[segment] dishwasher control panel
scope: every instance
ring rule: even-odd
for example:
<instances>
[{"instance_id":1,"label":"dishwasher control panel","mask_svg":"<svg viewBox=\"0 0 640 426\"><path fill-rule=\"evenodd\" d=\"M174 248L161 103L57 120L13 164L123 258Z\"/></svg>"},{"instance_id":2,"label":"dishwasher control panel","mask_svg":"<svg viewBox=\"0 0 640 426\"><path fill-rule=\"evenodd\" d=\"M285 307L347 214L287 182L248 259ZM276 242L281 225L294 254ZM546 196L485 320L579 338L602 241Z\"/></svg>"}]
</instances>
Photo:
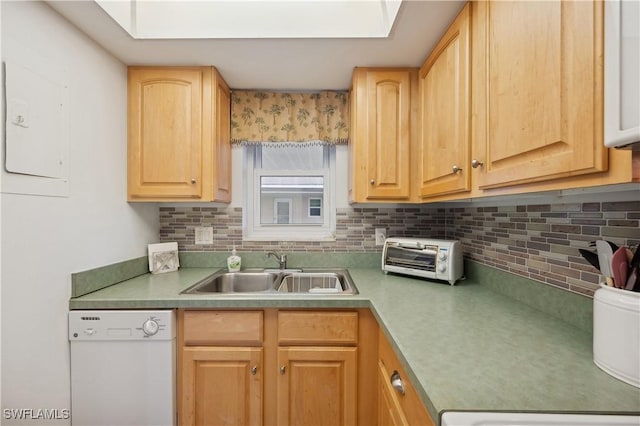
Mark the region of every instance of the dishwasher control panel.
<instances>
[{"instance_id":1,"label":"dishwasher control panel","mask_svg":"<svg viewBox=\"0 0 640 426\"><path fill-rule=\"evenodd\" d=\"M175 315L172 310L150 311L123 311L112 310L108 311L69 311L69 340L90 340L94 341L103 340L136 340L140 339L163 340L170 340L175 338Z\"/></svg>"}]
</instances>

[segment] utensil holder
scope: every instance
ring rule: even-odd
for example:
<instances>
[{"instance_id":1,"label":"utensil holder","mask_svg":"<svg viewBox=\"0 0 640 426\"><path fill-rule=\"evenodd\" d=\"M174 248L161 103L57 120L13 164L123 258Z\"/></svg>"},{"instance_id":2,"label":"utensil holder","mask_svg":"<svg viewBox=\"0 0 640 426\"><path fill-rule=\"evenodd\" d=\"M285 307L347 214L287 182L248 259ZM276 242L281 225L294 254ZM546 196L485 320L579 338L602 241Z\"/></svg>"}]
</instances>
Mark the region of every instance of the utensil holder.
<instances>
[{"instance_id":1,"label":"utensil holder","mask_svg":"<svg viewBox=\"0 0 640 426\"><path fill-rule=\"evenodd\" d=\"M593 341L594 363L605 372L618 379L636 387L640 388L640 293L618 289L601 284L601 288L594 293L594 318Z\"/></svg>"}]
</instances>

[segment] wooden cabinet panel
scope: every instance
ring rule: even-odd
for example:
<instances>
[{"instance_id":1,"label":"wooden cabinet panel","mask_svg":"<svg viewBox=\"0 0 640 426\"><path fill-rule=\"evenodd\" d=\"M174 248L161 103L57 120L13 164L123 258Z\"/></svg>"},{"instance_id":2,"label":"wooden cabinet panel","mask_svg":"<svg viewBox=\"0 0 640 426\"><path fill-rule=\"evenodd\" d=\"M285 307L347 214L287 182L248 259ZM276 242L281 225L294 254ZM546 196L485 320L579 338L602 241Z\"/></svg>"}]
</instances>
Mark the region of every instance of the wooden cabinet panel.
<instances>
[{"instance_id":1,"label":"wooden cabinet panel","mask_svg":"<svg viewBox=\"0 0 640 426\"><path fill-rule=\"evenodd\" d=\"M185 311L183 318L183 334L184 344L188 346L201 345L229 345L258 346L262 344L263 336L263 311Z\"/></svg>"},{"instance_id":2,"label":"wooden cabinet panel","mask_svg":"<svg viewBox=\"0 0 640 426\"><path fill-rule=\"evenodd\" d=\"M411 197L410 186L411 167L410 160L411 146L415 125L412 121L412 116L415 112L417 85L417 71L413 69L399 69L355 68L351 94L350 179L349 197L352 202L365 202L371 200L407 200Z\"/></svg>"},{"instance_id":3,"label":"wooden cabinet panel","mask_svg":"<svg viewBox=\"0 0 640 426\"><path fill-rule=\"evenodd\" d=\"M217 87L215 91L218 95L216 100L215 109L213 116L217 123L215 136L214 138L215 148L213 157L215 160L214 176L213 181L215 185L214 192L214 198L219 201L231 202L231 143L230 128L231 104L230 89L220 75L216 80Z\"/></svg>"},{"instance_id":4,"label":"wooden cabinet panel","mask_svg":"<svg viewBox=\"0 0 640 426\"><path fill-rule=\"evenodd\" d=\"M230 91L221 76L214 67L129 67L128 75L128 201L230 201L231 177L230 138Z\"/></svg>"},{"instance_id":5,"label":"wooden cabinet panel","mask_svg":"<svg viewBox=\"0 0 640 426\"><path fill-rule=\"evenodd\" d=\"M470 151L471 147L470 122L470 53L469 18L470 4L467 4L460 13L425 62L419 74L421 117L421 137L419 161L420 183L420 196L425 197L471 190ZM462 170L457 172L453 171L454 166Z\"/></svg>"},{"instance_id":6,"label":"wooden cabinet panel","mask_svg":"<svg viewBox=\"0 0 640 426\"><path fill-rule=\"evenodd\" d=\"M380 330L378 339L379 349L379 371L378 371L381 388L379 394L379 404L383 403L382 397L386 398L388 413L381 408L378 413L382 416L379 420L391 418L392 424L433 426L434 423L426 409L419 398L417 392L411 383L409 377L399 361L385 335ZM390 385L390 378L394 371L398 373L404 386L405 394L401 394Z\"/></svg>"},{"instance_id":7,"label":"wooden cabinet panel","mask_svg":"<svg viewBox=\"0 0 640 426\"><path fill-rule=\"evenodd\" d=\"M479 123L475 127L474 151L483 163L483 170L478 175L478 187L484 189L591 173L608 169L607 152L603 144L602 67L603 53L602 2L547 1L543 2L474 2L473 12L477 25L474 31L474 91L473 112Z\"/></svg>"},{"instance_id":8,"label":"wooden cabinet panel","mask_svg":"<svg viewBox=\"0 0 640 426\"><path fill-rule=\"evenodd\" d=\"M377 351L378 343L378 323L370 309L359 309L358 312L358 353L357 366L358 384L357 382L358 413L357 417L358 425L364 426L375 425L377 422L377 415L378 395L377 388L378 378L376 373L378 361Z\"/></svg>"},{"instance_id":9,"label":"wooden cabinet panel","mask_svg":"<svg viewBox=\"0 0 640 426\"><path fill-rule=\"evenodd\" d=\"M262 425L262 348L240 348L200 347L198 348L185 348L182 353L182 408L180 412L179 425Z\"/></svg>"},{"instance_id":10,"label":"wooden cabinet panel","mask_svg":"<svg viewBox=\"0 0 640 426\"><path fill-rule=\"evenodd\" d=\"M357 409L356 389L357 385L357 348L327 347L282 348L278 348L278 363L281 373L278 377L277 402L277 424L281 426L292 425L328 425L326 426L356 425Z\"/></svg>"},{"instance_id":11,"label":"wooden cabinet panel","mask_svg":"<svg viewBox=\"0 0 640 426\"><path fill-rule=\"evenodd\" d=\"M329 312L307 311L278 311L278 344L283 345L356 345L358 341L358 312Z\"/></svg>"},{"instance_id":12,"label":"wooden cabinet panel","mask_svg":"<svg viewBox=\"0 0 640 426\"><path fill-rule=\"evenodd\" d=\"M380 361L379 365L378 378L379 393L378 394L379 405L378 410L378 426L408 426L409 424L399 402L397 392L392 386L388 378L392 375L388 372L384 364Z\"/></svg>"},{"instance_id":13,"label":"wooden cabinet panel","mask_svg":"<svg viewBox=\"0 0 640 426\"><path fill-rule=\"evenodd\" d=\"M367 160L370 180L374 182L369 193L370 197L381 196L408 197L409 173L409 167L407 151L409 138L409 126L407 120L402 121L402 113L409 110L409 75L389 73L370 73L367 77L368 96L372 101L369 106L368 117L370 125L369 131L370 143Z\"/></svg>"},{"instance_id":14,"label":"wooden cabinet panel","mask_svg":"<svg viewBox=\"0 0 640 426\"><path fill-rule=\"evenodd\" d=\"M129 70L128 92L129 96L129 195L142 197L152 195L197 198L201 197L201 153L203 144L202 125L202 103L203 75L200 69L133 69Z\"/></svg>"}]
</instances>

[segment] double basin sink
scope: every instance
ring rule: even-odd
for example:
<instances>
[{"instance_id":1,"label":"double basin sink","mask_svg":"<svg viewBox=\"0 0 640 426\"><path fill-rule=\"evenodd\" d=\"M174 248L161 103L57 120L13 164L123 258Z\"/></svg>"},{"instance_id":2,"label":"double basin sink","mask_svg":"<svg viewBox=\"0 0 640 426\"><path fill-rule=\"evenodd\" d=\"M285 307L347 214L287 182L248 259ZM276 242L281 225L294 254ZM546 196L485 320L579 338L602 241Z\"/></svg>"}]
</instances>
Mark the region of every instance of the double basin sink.
<instances>
[{"instance_id":1,"label":"double basin sink","mask_svg":"<svg viewBox=\"0 0 640 426\"><path fill-rule=\"evenodd\" d=\"M344 269L248 269L237 272L218 271L181 292L181 294L201 295L274 295L293 294L316 295L356 295L358 291L348 271Z\"/></svg>"}]
</instances>

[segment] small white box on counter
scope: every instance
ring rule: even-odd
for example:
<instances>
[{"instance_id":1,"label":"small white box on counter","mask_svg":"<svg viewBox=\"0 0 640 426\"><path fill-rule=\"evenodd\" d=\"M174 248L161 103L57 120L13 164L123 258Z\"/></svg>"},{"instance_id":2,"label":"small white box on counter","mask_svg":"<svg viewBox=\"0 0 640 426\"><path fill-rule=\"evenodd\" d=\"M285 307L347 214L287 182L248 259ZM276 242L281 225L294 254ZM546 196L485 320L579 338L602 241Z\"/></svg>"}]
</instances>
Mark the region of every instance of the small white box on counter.
<instances>
[{"instance_id":1,"label":"small white box on counter","mask_svg":"<svg viewBox=\"0 0 640 426\"><path fill-rule=\"evenodd\" d=\"M148 247L149 267L149 271L154 274L176 271L179 267L178 245L177 242L169 242L167 243L163 243L149 244Z\"/></svg>"}]
</instances>

